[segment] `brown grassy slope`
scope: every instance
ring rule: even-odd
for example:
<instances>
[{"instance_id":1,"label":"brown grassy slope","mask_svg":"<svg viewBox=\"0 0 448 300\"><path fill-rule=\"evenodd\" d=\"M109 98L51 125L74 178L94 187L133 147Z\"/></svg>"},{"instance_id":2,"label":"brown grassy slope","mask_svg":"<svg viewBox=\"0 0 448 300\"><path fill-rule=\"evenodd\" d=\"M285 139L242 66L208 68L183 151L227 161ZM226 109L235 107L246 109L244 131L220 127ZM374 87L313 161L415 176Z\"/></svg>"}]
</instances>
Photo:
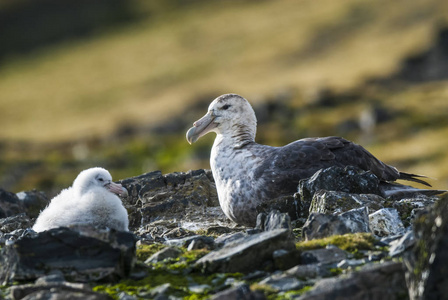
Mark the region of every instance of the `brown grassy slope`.
<instances>
[{"instance_id":1,"label":"brown grassy slope","mask_svg":"<svg viewBox=\"0 0 448 300\"><path fill-rule=\"evenodd\" d=\"M297 87L307 91L324 86L351 87L374 75L387 74L396 68L401 58L429 44L437 17L447 5L442 1L360 1L355 0L331 1L308 1L220 2L198 5L161 13L135 24L89 40L69 42L40 52L28 57L13 58L0 72L0 138L45 141L69 140L75 137L107 134L122 123L153 123L167 119L174 113L181 111L200 95L214 93L237 92L256 100L256 96L263 95L287 87Z\"/></svg>"},{"instance_id":2,"label":"brown grassy slope","mask_svg":"<svg viewBox=\"0 0 448 300\"><path fill-rule=\"evenodd\" d=\"M160 9L153 3L163 5L157 1L141 2L142 9L154 10L150 18L86 40L76 40L44 49L27 56L13 57L0 68L0 140L27 140L32 144L0 146L0 186L16 191L27 189L57 190L69 184L81 169L97 165L109 168L116 179L132 176L157 169L167 172L209 167L207 162L212 135L191 147L184 141L184 129L157 137L143 135L109 139L109 135L124 124L135 126L151 126L181 118L192 105L205 98L210 100L221 93L237 92L249 99L255 106L286 90L291 91L290 104L294 113L289 121L277 118L259 128L259 141L270 144L281 145L305 136L342 135L361 143L359 131L342 131L339 126L346 121L357 120L366 103L373 99L386 107L403 112L396 117L377 126L374 139L364 145L383 161L395 165L404 171L424 174L440 179L430 181L436 188L447 188L448 182L447 123L439 122L447 107L446 83L409 84L397 89L380 89L372 91L361 83L373 77L385 77L399 69L403 59L430 47L434 42L438 26L445 17L448 5L446 1L361 1L356 0L282 1L248 1L202 2L179 9ZM317 92L328 87L342 93L353 88L363 90L352 102L330 107L307 108L307 104ZM205 112L206 106L196 114L188 116L190 124ZM78 158L75 153L80 149L86 153Z\"/></svg>"}]
</instances>

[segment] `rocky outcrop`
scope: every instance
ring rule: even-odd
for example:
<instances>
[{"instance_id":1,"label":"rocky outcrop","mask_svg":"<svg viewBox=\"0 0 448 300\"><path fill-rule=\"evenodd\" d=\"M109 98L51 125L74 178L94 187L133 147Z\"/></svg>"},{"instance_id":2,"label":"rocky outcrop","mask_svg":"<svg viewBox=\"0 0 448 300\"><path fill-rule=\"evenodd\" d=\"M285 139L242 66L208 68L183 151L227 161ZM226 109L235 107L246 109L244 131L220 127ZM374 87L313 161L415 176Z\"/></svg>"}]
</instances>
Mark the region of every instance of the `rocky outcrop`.
<instances>
[{"instance_id":1,"label":"rocky outcrop","mask_svg":"<svg viewBox=\"0 0 448 300\"><path fill-rule=\"evenodd\" d=\"M92 292L88 284L80 283L73 283L65 281L64 277L58 273L54 275L45 276L36 280L35 284L29 284L13 286L11 289L11 298L14 300L18 300L22 299L29 300L33 299L38 300L50 299L61 300L65 299L84 300L111 300L112 298L107 295L98 293Z\"/></svg>"},{"instance_id":2,"label":"rocky outcrop","mask_svg":"<svg viewBox=\"0 0 448 300\"><path fill-rule=\"evenodd\" d=\"M223 224L230 225L230 223L221 211L215 208L219 208L219 202L217 196L216 188L210 171L202 170L197 170L184 173L180 172L163 175L160 171L156 171L120 181L120 182L128 191L129 195L124 201L130 211L130 228L136 229L149 223L160 220L176 220L177 223L182 223L184 228L195 227L204 222L210 225L216 225ZM211 214L213 218L209 217Z\"/></svg>"},{"instance_id":3,"label":"rocky outcrop","mask_svg":"<svg viewBox=\"0 0 448 300\"><path fill-rule=\"evenodd\" d=\"M382 183L371 173L350 166L345 168L333 167L318 171L309 179L301 181L298 188L298 193L302 207L309 207L310 216L306 222L303 230L304 238L309 239L339 234L369 231L380 237L402 234L406 231L404 224L409 225L414 217L423 207L434 204L437 198L429 191L430 196L426 196L421 192L410 189L403 192L391 193L389 189L395 188L395 186ZM356 211L365 211L368 215L368 221L362 215L356 216Z\"/></svg>"},{"instance_id":4,"label":"rocky outcrop","mask_svg":"<svg viewBox=\"0 0 448 300\"><path fill-rule=\"evenodd\" d=\"M107 279L112 281L129 276L135 262L135 238L132 233L109 230L103 230L88 226L76 226L71 229L62 227L39 233L29 234L5 246L1 251L0 280L5 283L16 281L22 281L33 280L55 271L61 272L68 280L78 282L85 282L103 280Z\"/></svg>"},{"instance_id":5,"label":"rocky outcrop","mask_svg":"<svg viewBox=\"0 0 448 300\"><path fill-rule=\"evenodd\" d=\"M448 195L444 195L435 205L419 215L416 219L414 225L414 230L415 242L413 247L408 250L404 256L405 264L407 270L406 275L410 299L414 300L433 299L446 299L447 295L448 279L448 254L447 250L448 244Z\"/></svg>"},{"instance_id":6,"label":"rocky outcrop","mask_svg":"<svg viewBox=\"0 0 448 300\"><path fill-rule=\"evenodd\" d=\"M183 173L165 174L154 172L120 181L129 190L129 197L122 200L129 212L133 234L86 226L53 229L38 234L32 231L33 213L27 201L44 205L46 199L37 191L8 195L20 214L0 219L0 242L2 246L0 277L4 283L9 284L14 281L27 284L15 285L9 290L10 299L42 299L46 297L78 299L107 299L106 291L115 298L132 300L140 298L209 297L215 299L262 299L274 295L295 299L406 299L408 295L403 264L394 258L406 257L407 277L412 299L428 299L416 293L428 295L444 282L444 268L435 269L434 261L443 266L444 216L447 212L441 201L434 210L426 211L438 198L406 194L405 198L390 199L385 196L376 177L369 173L349 167L322 169L311 178L300 183L297 194L275 199L261 208L255 228L240 227L226 219L220 208L210 171L200 170ZM135 240L139 250L152 249L146 254L138 253L139 261L135 265ZM88 281L97 286L93 289L81 283ZM129 278L137 279L122 281L114 286L114 282ZM415 233L410 225L416 220ZM37 279L34 284L28 282Z\"/></svg>"},{"instance_id":7,"label":"rocky outcrop","mask_svg":"<svg viewBox=\"0 0 448 300\"><path fill-rule=\"evenodd\" d=\"M0 189L0 218L4 218L18 214L24 212L24 205L19 199L16 194Z\"/></svg>"},{"instance_id":8,"label":"rocky outcrop","mask_svg":"<svg viewBox=\"0 0 448 300\"><path fill-rule=\"evenodd\" d=\"M196 267L208 273L217 272L248 272L253 271L268 265L273 258L273 253L277 250L282 249L290 251L295 249L294 240L291 238L290 231L286 229L277 229L270 231L264 232L245 237L244 240L237 240L228 244L221 249L210 253L196 262Z\"/></svg>"},{"instance_id":9,"label":"rocky outcrop","mask_svg":"<svg viewBox=\"0 0 448 300\"><path fill-rule=\"evenodd\" d=\"M349 300L380 299L384 300L407 299L407 289L402 264L398 262L390 262L374 266L369 266L360 271L351 273L347 276L335 277L337 278L324 279L318 282L311 291L298 298L301 300Z\"/></svg>"},{"instance_id":10,"label":"rocky outcrop","mask_svg":"<svg viewBox=\"0 0 448 300\"><path fill-rule=\"evenodd\" d=\"M341 235L349 233L364 232L370 232L368 212L366 206L358 209L353 209L339 215L335 215L315 213L311 214L302 229L302 235L305 240L309 240L317 238L321 238L336 235Z\"/></svg>"}]
</instances>

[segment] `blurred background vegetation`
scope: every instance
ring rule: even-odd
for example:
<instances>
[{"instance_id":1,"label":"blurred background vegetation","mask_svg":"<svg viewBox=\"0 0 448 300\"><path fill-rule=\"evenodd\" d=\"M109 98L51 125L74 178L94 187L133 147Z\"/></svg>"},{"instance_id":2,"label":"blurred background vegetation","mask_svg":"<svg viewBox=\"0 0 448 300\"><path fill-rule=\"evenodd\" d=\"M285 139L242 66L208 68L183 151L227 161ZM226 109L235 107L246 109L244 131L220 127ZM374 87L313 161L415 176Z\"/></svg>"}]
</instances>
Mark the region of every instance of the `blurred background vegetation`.
<instances>
[{"instance_id":1,"label":"blurred background vegetation","mask_svg":"<svg viewBox=\"0 0 448 300\"><path fill-rule=\"evenodd\" d=\"M448 180L448 2L444 0L299 0L256 1L156 0L1 0L0 9L0 187L15 192L33 189L43 190L51 196L70 184L82 169L100 165L110 170L116 180L155 170L170 172L209 167L209 154L214 136L209 135L190 147L184 138L186 130L205 113L209 103L220 94L232 92L242 95L254 105L259 121L257 142L279 146L307 136L340 135L361 144L382 160L404 171L428 175L434 187L447 189Z\"/></svg>"}]
</instances>

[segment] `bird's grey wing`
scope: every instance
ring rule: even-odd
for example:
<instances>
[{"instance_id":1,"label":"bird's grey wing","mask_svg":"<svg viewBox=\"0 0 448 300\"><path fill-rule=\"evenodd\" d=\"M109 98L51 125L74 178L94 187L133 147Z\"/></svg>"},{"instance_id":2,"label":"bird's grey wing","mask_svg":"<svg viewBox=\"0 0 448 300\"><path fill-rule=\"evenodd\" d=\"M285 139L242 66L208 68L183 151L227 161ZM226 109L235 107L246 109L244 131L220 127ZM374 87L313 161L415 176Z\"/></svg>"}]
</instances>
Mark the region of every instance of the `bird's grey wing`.
<instances>
[{"instance_id":1,"label":"bird's grey wing","mask_svg":"<svg viewBox=\"0 0 448 300\"><path fill-rule=\"evenodd\" d=\"M396 180L400 174L396 169L381 162L361 146L339 137L327 137L323 138L307 138L296 141L283 147L268 147L262 146L258 150L260 154L264 157L263 162L258 166L254 172L254 177L264 181L267 189L276 190L282 194L289 194L296 191L298 183L302 179L311 177L318 170L334 166L344 167L350 165L358 167L364 170L369 170L376 175L382 180L388 181Z\"/></svg>"}]
</instances>

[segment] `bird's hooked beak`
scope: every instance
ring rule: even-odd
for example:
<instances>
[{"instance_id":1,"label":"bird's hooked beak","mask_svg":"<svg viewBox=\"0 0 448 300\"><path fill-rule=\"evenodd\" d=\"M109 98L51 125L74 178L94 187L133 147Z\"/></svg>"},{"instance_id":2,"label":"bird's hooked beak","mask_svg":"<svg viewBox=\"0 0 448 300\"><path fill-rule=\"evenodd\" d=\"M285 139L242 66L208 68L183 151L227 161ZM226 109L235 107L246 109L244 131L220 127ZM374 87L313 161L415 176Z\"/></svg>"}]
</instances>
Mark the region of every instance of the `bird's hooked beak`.
<instances>
[{"instance_id":1,"label":"bird's hooked beak","mask_svg":"<svg viewBox=\"0 0 448 300\"><path fill-rule=\"evenodd\" d=\"M109 183L104 186L109 190L109 191L122 197L126 197L128 196L128 192L126 188L125 188L120 184L112 182Z\"/></svg>"},{"instance_id":2,"label":"bird's hooked beak","mask_svg":"<svg viewBox=\"0 0 448 300\"><path fill-rule=\"evenodd\" d=\"M193 123L193 127L188 130L186 134L186 137L187 141L191 144L197 141L198 139L217 127L217 125L214 121L217 117L212 109L207 114L200 119Z\"/></svg>"}]
</instances>

